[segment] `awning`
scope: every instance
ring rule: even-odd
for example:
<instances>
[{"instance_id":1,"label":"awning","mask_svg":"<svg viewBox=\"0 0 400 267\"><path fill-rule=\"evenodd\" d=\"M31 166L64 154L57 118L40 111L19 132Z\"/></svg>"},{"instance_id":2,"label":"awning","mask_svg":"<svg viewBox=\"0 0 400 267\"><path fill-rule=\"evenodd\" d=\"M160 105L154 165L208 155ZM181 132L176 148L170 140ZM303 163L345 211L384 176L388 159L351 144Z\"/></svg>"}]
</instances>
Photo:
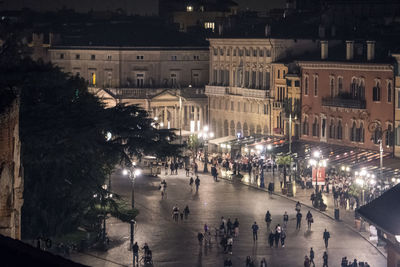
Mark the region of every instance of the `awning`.
<instances>
[{"instance_id":1,"label":"awning","mask_svg":"<svg viewBox=\"0 0 400 267\"><path fill-rule=\"evenodd\" d=\"M227 136L225 137L218 138L210 140L209 139L209 143L213 144L218 145L222 143L231 141L237 139L235 136Z\"/></svg>"}]
</instances>

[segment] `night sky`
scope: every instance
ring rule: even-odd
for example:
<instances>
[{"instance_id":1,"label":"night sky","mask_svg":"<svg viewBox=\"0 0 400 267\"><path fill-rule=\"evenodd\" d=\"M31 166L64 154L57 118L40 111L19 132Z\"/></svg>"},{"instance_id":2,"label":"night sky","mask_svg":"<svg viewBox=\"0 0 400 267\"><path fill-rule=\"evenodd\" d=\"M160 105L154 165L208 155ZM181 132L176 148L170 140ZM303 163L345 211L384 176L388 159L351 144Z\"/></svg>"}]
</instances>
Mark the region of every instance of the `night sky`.
<instances>
[{"instance_id":1,"label":"night sky","mask_svg":"<svg viewBox=\"0 0 400 267\"><path fill-rule=\"evenodd\" d=\"M148 15L155 14L158 9L158 0L145 0L147 1L139 0L100 0L0 0L0 10L12 10L19 9L23 7L28 7L35 10L42 11L54 11L63 7L73 8L79 12L86 12L93 8L95 10L108 10L106 9L114 10L120 7L129 11L128 13L143 15ZM241 9L249 8L250 10L264 11L269 8L283 7L286 0L235 0Z\"/></svg>"}]
</instances>

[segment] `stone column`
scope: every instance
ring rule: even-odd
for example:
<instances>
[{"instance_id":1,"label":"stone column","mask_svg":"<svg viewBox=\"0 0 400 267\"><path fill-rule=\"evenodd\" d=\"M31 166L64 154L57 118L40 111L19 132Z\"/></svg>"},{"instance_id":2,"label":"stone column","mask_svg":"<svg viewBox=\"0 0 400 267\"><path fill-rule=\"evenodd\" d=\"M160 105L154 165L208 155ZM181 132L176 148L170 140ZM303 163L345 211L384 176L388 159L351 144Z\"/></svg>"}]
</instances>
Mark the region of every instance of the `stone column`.
<instances>
[{"instance_id":1,"label":"stone column","mask_svg":"<svg viewBox=\"0 0 400 267\"><path fill-rule=\"evenodd\" d=\"M203 108L201 105L199 109L200 110L199 113L200 119L199 117L200 123L200 128L202 128L204 124L203 120L204 116L203 112Z\"/></svg>"},{"instance_id":2,"label":"stone column","mask_svg":"<svg viewBox=\"0 0 400 267\"><path fill-rule=\"evenodd\" d=\"M168 124L168 115L167 117L168 113L167 106L164 106L164 119L163 117L164 128L167 128Z\"/></svg>"},{"instance_id":3,"label":"stone column","mask_svg":"<svg viewBox=\"0 0 400 267\"><path fill-rule=\"evenodd\" d=\"M177 111L177 107L176 104L173 108L174 113L174 117L173 122L171 125L172 128L179 128L178 121Z\"/></svg>"},{"instance_id":4,"label":"stone column","mask_svg":"<svg viewBox=\"0 0 400 267\"><path fill-rule=\"evenodd\" d=\"M199 131L198 130L197 128L198 114L198 108L196 104L194 107L194 122L195 126L194 129L195 127L195 132Z\"/></svg>"}]
</instances>

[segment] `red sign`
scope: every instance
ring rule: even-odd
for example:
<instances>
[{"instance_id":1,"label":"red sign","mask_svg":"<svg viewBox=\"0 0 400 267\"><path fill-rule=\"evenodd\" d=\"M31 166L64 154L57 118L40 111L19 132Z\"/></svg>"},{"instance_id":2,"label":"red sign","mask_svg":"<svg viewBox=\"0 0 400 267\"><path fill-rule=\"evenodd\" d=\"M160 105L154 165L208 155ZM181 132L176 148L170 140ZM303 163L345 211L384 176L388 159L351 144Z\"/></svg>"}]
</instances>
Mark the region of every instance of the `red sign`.
<instances>
[{"instance_id":1,"label":"red sign","mask_svg":"<svg viewBox=\"0 0 400 267\"><path fill-rule=\"evenodd\" d=\"M318 169L317 181L317 185L325 185L325 167L318 167L320 168L313 167L312 170L312 182L314 186L316 182L316 177L317 171Z\"/></svg>"}]
</instances>

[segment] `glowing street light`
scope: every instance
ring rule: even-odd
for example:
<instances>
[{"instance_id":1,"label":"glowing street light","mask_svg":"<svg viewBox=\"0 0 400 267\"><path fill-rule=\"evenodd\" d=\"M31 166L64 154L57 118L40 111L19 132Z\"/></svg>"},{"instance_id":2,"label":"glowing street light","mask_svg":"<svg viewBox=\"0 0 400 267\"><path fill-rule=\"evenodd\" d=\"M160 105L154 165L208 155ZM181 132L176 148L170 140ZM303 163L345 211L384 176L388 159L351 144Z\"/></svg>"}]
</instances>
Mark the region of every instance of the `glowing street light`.
<instances>
[{"instance_id":1,"label":"glowing street light","mask_svg":"<svg viewBox=\"0 0 400 267\"><path fill-rule=\"evenodd\" d=\"M125 176L129 176L129 177L131 181L131 206L133 210L134 208L134 185L136 177L140 176L141 174L141 170L135 168L133 172L129 169L124 169L122 170L122 174Z\"/></svg>"}]
</instances>

